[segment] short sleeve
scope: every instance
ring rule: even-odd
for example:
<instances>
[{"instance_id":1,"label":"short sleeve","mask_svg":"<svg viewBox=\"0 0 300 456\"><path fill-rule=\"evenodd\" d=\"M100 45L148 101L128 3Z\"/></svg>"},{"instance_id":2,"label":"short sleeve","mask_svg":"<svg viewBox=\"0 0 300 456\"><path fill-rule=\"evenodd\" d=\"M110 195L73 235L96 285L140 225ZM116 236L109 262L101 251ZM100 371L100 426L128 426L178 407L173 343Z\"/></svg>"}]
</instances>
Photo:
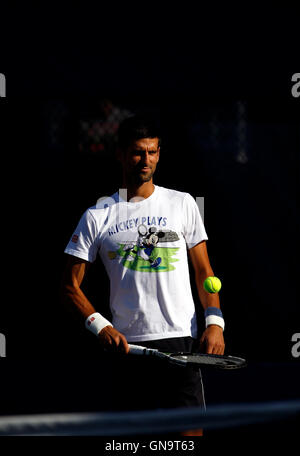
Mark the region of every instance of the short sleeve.
<instances>
[{"instance_id":1,"label":"short sleeve","mask_svg":"<svg viewBox=\"0 0 300 456\"><path fill-rule=\"evenodd\" d=\"M202 218L200 212L199 208L196 203L193 197L188 193L184 196L183 205L183 209L182 213L183 219L182 218L183 231L183 235L185 239L188 249L189 249L201 242L208 239Z\"/></svg>"},{"instance_id":2,"label":"short sleeve","mask_svg":"<svg viewBox=\"0 0 300 456\"><path fill-rule=\"evenodd\" d=\"M98 232L95 219L94 218L88 209L83 215L80 220L64 252L71 255L78 257L90 262L94 262L96 258L98 250Z\"/></svg>"}]
</instances>

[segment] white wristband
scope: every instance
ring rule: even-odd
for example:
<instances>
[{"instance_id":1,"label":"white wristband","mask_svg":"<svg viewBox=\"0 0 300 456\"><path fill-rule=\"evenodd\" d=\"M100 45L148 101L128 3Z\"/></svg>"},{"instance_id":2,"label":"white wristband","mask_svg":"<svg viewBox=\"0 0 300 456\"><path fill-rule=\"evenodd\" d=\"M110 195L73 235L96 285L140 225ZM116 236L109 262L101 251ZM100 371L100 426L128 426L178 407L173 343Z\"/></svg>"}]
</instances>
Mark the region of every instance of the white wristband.
<instances>
[{"instance_id":1,"label":"white wristband","mask_svg":"<svg viewBox=\"0 0 300 456\"><path fill-rule=\"evenodd\" d=\"M92 314L86 319L85 323L85 327L90 331L97 336L102 329L106 326L113 326L110 322L99 313L98 314L97 312Z\"/></svg>"},{"instance_id":2,"label":"white wristband","mask_svg":"<svg viewBox=\"0 0 300 456\"><path fill-rule=\"evenodd\" d=\"M224 331L225 325L225 323L223 318L219 316L215 315L210 315L205 318L205 322L206 328L210 325L217 325L221 327Z\"/></svg>"}]
</instances>

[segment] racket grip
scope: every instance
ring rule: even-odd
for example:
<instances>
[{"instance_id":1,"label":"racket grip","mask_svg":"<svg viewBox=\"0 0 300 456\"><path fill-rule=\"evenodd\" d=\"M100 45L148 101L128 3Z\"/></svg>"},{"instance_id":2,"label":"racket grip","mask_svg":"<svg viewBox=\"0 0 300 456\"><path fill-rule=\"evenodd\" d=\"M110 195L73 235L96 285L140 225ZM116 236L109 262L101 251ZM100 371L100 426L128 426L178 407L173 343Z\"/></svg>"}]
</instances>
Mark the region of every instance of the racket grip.
<instances>
[{"instance_id":1,"label":"racket grip","mask_svg":"<svg viewBox=\"0 0 300 456\"><path fill-rule=\"evenodd\" d=\"M130 354L139 355L148 355L153 353L153 351L158 351L155 349L149 349L145 347L131 344L129 344L129 352Z\"/></svg>"}]
</instances>

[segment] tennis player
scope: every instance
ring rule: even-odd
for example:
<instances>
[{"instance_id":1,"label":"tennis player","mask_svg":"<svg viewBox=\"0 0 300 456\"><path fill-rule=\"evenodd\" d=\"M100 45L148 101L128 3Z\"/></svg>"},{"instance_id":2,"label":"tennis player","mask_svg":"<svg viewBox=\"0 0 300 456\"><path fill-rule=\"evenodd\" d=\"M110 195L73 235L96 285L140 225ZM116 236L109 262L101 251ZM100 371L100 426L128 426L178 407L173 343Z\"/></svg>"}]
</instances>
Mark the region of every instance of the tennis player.
<instances>
[{"instance_id":1,"label":"tennis player","mask_svg":"<svg viewBox=\"0 0 300 456\"><path fill-rule=\"evenodd\" d=\"M130 369L123 364L128 382L129 387L133 385L139 408L205 406L201 371L162 365L157 371L157 360L145 361L139 360L129 361L132 357L123 356L129 352L128 342L171 352L187 352L198 351L220 355L224 353L224 323L218 294L207 293L203 288L203 283L206 278L214 275L209 259L206 246L207 234L197 205L193 197L187 193L154 185L153 178L160 156L161 136L156 124L141 116L132 116L121 123L118 134L118 157L121 163L123 175L122 192L118 191L110 197L101 200L83 214L65 250L68 257L63 283L63 298L79 311L87 329L95 334L106 351L120 353L117 377L120 381L121 363L127 362ZM110 306L112 318L109 322L101 313L101 303L91 303L83 292L81 286L90 264L94 261L99 254L110 279ZM192 294L189 274L188 255L193 266L198 293L204 311L205 331L201 334L198 329L195 305ZM129 406L135 408L132 396ZM141 362L146 363L141 370Z\"/></svg>"}]
</instances>

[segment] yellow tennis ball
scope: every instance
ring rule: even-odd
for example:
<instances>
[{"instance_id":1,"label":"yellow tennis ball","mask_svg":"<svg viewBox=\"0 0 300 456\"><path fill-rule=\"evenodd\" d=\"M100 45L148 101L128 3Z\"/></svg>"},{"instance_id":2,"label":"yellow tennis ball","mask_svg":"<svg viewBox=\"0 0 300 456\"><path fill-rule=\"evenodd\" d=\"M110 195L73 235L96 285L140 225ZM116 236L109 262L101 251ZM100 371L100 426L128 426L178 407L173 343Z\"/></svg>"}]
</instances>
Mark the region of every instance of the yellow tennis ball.
<instances>
[{"instance_id":1,"label":"yellow tennis ball","mask_svg":"<svg viewBox=\"0 0 300 456\"><path fill-rule=\"evenodd\" d=\"M210 293L216 293L220 291L222 284L219 278L218 278L214 276L210 276L212 277L207 277L203 284L205 290Z\"/></svg>"}]
</instances>

